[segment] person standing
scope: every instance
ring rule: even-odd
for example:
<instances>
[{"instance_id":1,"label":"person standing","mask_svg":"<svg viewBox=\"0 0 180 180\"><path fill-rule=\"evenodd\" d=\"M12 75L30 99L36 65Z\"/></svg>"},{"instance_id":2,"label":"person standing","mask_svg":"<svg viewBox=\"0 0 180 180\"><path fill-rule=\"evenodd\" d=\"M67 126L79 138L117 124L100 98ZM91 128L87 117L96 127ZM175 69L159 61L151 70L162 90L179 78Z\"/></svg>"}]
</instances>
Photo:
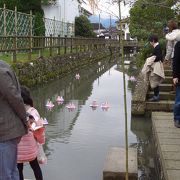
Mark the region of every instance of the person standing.
<instances>
[{"instance_id":1,"label":"person standing","mask_svg":"<svg viewBox=\"0 0 180 180\"><path fill-rule=\"evenodd\" d=\"M25 135L27 133L26 116L26 112L21 94L20 86L17 78L14 72L8 64L1 60L0 61L0 180L19 180L19 175L17 167L17 145L20 140L21 136Z\"/></svg>"},{"instance_id":2,"label":"person standing","mask_svg":"<svg viewBox=\"0 0 180 180\"><path fill-rule=\"evenodd\" d=\"M175 46L174 50L173 65L173 83L176 87L175 106L174 104L174 123L175 127L180 128L180 41L178 41Z\"/></svg>"},{"instance_id":3,"label":"person standing","mask_svg":"<svg viewBox=\"0 0 180 180\"><path fill-rule=\"evenodd\" d=\"M154 63L157 62L162 62L163 60L162 51L158 41L158 37L156 35L152 35L149 37L149 41L151 45L152 45L154 49L152 55L153 56L155 57ZM159 101L159 85L155 85L157 86L153 88L154 94L154 96L148 100L151 101ZM161 69L157 70L161 72ZM164 73L164 70L163 71Z\"/></svg>"},{"instance_id":4,"label":"person standing","mask_svg":"<svg viewBox=\"0 0 180 180\"><path fill-rule=\"evenodd\" d=\"M18 145L18 156L17 160L18 164L17 165L19 172L19 176L20 176L19 180L24 180L23 169L24 163L29 162L30 165L34 173L36 180L43 180L43 177L41 169L38 162L37 155L38 157L38 152L40 145L44 144L45 142L45 136L44 132L45 130L40 116L38 112L33 106L33 100L31 97L29 89L25 86L21 86L21 95L23 99L26 111L31 117L34 117L32 119L28 121L28 133L22 137ZM32 124L35 124L33 125L39 124L40 128L36 130L33 130L32 128Z\"/></svg>"},{"instance_id":5,"label":"person standing","mask_svg":"<svg viewBox=\"0 0 180 180\"><path fill-rule=\"evenodd\" d=\"M174 48L177 41L180 41L180 29L178 29L178 25L177 24L174 20L170 20L168 23L169 33L167 33L165 37L167 41L166 49L165 62L171 62L170 64L172 64L172 57L173 59L174 53Z\"/></svg>"}]
</instances>

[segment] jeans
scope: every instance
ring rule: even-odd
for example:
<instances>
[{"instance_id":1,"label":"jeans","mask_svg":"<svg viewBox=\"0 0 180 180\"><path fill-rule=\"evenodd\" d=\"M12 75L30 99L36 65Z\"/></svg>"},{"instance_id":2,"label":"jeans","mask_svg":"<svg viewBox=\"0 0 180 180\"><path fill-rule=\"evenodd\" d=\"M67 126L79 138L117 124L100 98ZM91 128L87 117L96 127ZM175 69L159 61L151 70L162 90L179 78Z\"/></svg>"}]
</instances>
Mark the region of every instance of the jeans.
<instances>
[{"instance_id":1,"label":"jeans","mask_svg":"<svg viewBox=\"0 0 180 180\"><path fill-rule=\"evenodd\" d=\"M16 139L9 140L2 142L0 142L0 180L19 180L19 173L17 167L17 145L20 139L21 138L14 138Z\"/></svg>"},{"instance_id":2,"label":"jeans","mask_svg":"<svg viewBox=\"0 0 180 180\"><path fill-rule=\"evenodd\" d=\"M180 86L178 86L180 85L176 86L176 94L175 98L174 113L174 119L175 121L179 121L180 123Z\"/></svg>"}]
</instances>

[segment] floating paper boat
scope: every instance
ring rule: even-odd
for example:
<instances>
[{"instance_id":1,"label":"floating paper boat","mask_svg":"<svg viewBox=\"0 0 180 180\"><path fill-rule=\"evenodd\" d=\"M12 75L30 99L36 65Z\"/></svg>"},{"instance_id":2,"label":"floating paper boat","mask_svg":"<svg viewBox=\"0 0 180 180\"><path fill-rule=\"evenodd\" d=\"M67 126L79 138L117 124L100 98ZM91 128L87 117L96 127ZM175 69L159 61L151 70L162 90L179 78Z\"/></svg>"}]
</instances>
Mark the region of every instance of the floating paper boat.
<instances>
[{"instance_id":1,"label":"floating paper boat","mask_svg":"<svg viewBox=\"0 0 180 180\"><path fill-rule=\"evenodd\" d=\"M75 77L78 81L80 78L80 77L79 73L75 75Z\"/></svg>"},{"instance_id":2,"label":"floating paper boat","mask_svg":"<svg viewBox=\"0 0 180 180\"><path fill-rule=\"evenodd\" d=\"M108 102L105 102L101 104L101 107L102 109L107 111L110 107L110 106Z\"/></svg>"},{"instance_id":3,"label":"floating paper boat","mask_svg":"<svg viewBox=\"0 0 180 180\"><path fill-rule=\"evenodd\" d=\"M73 110L76 108L74 104L75 103L68 103L70 104L66 105L66 109L67 108L72 111Z\"/></svg>"},{"instance_id":4,"label":"floating paper boat","mask_svg":"<svg viewBox=\"0 0 180 180\"><path fill-rule=\"evenodd\" d=\"M99 105L98 105L96 101L93 101L91 105L90 103L90 108L91 106L92 110L96 110Z\"/></svg>"},{"instance_id":5,"label":"floating paper boat","mask_svg":"<svg viewBox=\"0 0 180 180\"><path fill-rule=\"evenodd\" d=\"M46 104L46 107L51 108L55 107L54 106L54 103L53 105L52 101L48 100Z\"/></svg>"},{"instance_id":6,"label":"floating paper boat","mask_svg":"<svg viewBox=\"0 0 180 180\"><path fill-rule=\"evenodd\" d=\"M58 96L56 100L58 102L64 102L64 100L62 96Z\"/></svg>"},{"instance_id":7,"label":"floating paper boat","mask_svg":"<svg viewBox=\"0 0 180 180\"><path fill-rule=\"evenodd\" d=\"M137 81L135 77L133 76L132 76L128 79L132 82L136 82Z\"/></svg>"}]
</instances>

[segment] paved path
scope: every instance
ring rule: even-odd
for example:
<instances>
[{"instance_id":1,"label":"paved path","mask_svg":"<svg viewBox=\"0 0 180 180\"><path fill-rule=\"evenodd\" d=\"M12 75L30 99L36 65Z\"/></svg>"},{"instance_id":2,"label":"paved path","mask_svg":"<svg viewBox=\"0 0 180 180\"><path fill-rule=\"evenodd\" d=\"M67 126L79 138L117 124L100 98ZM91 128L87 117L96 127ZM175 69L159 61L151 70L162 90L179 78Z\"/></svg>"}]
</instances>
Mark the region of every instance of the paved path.
<instances>
[{"instance_id":1,"label":"paved path","mask_svg":"<svg viewBox=\"0 0 180 180\"><path fill-rule=\"evenodd\" d=\"M173 113L161 112L152 112L153 134L154 133L156 143L158 151L158 153L160 157L160 161L164 175L164 179L167 180L180 180L180 128L178 128L174 127L173 118Z\"/></svg>"}]
</instances>

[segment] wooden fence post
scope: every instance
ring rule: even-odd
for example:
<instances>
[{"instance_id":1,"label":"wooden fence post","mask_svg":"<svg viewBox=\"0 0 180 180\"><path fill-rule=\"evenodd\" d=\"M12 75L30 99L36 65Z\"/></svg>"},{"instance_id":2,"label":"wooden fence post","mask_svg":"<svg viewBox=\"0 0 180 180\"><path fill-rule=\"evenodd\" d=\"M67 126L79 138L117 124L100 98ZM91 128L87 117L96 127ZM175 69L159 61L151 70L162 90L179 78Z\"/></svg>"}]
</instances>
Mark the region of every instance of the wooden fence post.
<instances>
[{"instance_id":1,"label":"wooden fence post","mask_svg":"<svg viewBox=\"0 0 180 180\"><path fill-rule=\"evenodd\" d=\"M43 48L44 44L43 41L44 43L44 37L42 35L39 40L40 40L40 47L39 56L42 57L43 55L43 50L44 46Z\"/></svg>"},{"instance_id":2,"label":"wooden fence post","mask_svg":"<svg viewBox=\"0 0 180 180\"><path fill-rule=\"evenodd\" d=\"M29 38L28 36L29 44L29 49L28 60L31 61L31 56L32 58L31 54L32 56L32 45L31 40L32 38L30 32L29 34Z\"/></svg>"},{"instance_id":3,"label":"wooden fence post","mask_svg":"<svg viewBox=\"0 0 180 180\"><path fill-rule=\"evenodd\" d=\"M62 54L61 53L60 50L61 52L61 47L60 43L61 39L60 35L58 35L58 55Z\"/></svg>"},{"instance_id":4,"label":"wooden fence post","mask_svg":"<svg viewBox=\"0 0 180 180\"><path fill-rule=\"evenodd\" d=\"M71 50L70 50L72 54L73 46L73 39L71 35Z\"/></svg>"},{"instance_id":5,"label":"wooden fence post","mask_svg":"<svg viewBox=\"0 0 180 180\"><path fill-rule=\"evenodd\" d=\"M8 35L7 34L6 30L7 26L6 19L6 5L4 4L3 12L4 20L4 36Z\"/></svg>"},{"instance_id":6,"label":"wooden fence post","mask_svg":"<svg viewBox=\"0 0 180 180\"><path fill-rule=\"evenodd\" d=\"M14 34L13 47L14 47L13 56L13 62L14 64L17 60L17 8L15 5L15 16L14 21L15 25Z\"/></svg>"},{"instance_id":7,"label":"wooden fence post","mask_svg":"<svg viewBox=\"0 0 180 180\"><path fill-rule=\"evenodd\" d=\"M13 62L14 64L17 60L17 56L16 54L17 48L17 39L16 35L14 36L13 37L13 50L14 48L13 53Z\"/></svg>"},{"instance_id":8,"label":"wooden fence post","mask_svg":"<svg viewBox=\"0 0 180 180\"><path fill-rule=\"evenodd\" d=\"M50 56L52 56L52 34L50 34Z\"/></svg>"},{"instance_id":9,"label":"wooden fence post","mask_svg":"<svg viewBox=\"0 0 180 180\"><path fill-rule=\"evenodd\" d=\"M56 20L54 15L53 24L53 36L55 36L56 28L55 30Z\"/></svg>"},{"instance_id":10,"label":"wooden fence post","mask_svg":"<svg viewBox=\"0 0 180 180\"><path fill-rule=\"evenodd\" d=\"M32 33L33 35L32 31L32 27L33 29L32 25L33 27L32 22L32 11L30 11L30 25L29 38L28 37L29 41L29 51L28 60L31 61L32 59Z\"/></svg>"},{"instance_id":11,"label":"wooden fence post","mask_svg":"<svg viewBox=\"0 0 180 180\"><path fill-rule=\"evenodd\" d=\"M67 35L65 35L64 40L64 54L68 53L67 52Z\"/></svg>"}]
</instances>

